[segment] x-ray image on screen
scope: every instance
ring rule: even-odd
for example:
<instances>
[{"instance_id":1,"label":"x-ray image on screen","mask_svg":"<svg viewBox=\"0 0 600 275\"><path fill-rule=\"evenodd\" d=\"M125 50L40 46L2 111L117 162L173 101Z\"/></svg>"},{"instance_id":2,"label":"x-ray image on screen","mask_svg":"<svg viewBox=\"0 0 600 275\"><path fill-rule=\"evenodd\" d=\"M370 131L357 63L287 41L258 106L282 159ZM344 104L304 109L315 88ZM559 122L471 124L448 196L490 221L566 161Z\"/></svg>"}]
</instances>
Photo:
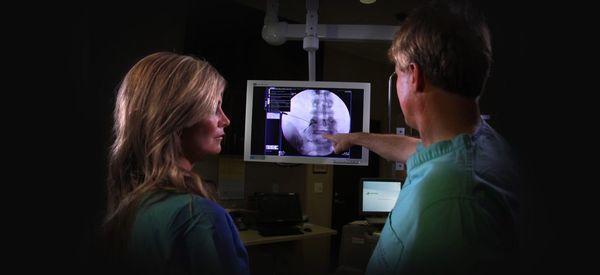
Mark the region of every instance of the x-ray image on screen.
<instances>
[{"instance_id":1,"label":"x-ray image on screen","mask_svg":"<svg viewBox=\"0 0 600 275\"><path fill-rule=\"evenodd\" d=\"M248 80L246 96L246 119L244 135L244 161L287 163L350 165L364 166L368 165L368 151L365 147L353 146L342 152L334 152L334 144L321 136L325 134L337 134L355 132L369 132L370 83L350 82L293 81L283 80Z\"/></svg>"},{"instance_id":2,"label":"x-ray image on screen","mask_svg":"<svg viewBox=\"0 0 600 275\"><path fill-rule=\"evenodd\" d=\"M327 90L307 89L293 96L290 101L290 112L282 112L281 121L281 126L283 135L287 142L297 150L300 154L308 156L325 156L334 152L333 144L328 140L322 137L323 134L349 133L350 129L350 113L345 103L335 94Z\"/></svg>"}]
</instances>

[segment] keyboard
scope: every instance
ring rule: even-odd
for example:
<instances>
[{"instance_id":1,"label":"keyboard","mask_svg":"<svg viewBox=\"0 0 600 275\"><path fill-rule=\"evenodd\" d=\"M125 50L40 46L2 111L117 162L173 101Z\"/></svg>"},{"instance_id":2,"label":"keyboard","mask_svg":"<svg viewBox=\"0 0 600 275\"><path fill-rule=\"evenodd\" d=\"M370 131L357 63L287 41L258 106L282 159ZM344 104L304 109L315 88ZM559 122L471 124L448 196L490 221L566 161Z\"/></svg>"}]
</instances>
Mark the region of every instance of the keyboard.
<instances>
[{"instance_id":1,"label":"keyboard","mask_svg":"<svg viewBox=\"0 0 600 275\"><path fill-rule=\"evenodd\" d=\"M283 227L272 227L264 226L258 228L258 233L262 236L278 236L293 235L297 235L304 234L299 228L295 226Z\"/></svg>"}]
</instances>

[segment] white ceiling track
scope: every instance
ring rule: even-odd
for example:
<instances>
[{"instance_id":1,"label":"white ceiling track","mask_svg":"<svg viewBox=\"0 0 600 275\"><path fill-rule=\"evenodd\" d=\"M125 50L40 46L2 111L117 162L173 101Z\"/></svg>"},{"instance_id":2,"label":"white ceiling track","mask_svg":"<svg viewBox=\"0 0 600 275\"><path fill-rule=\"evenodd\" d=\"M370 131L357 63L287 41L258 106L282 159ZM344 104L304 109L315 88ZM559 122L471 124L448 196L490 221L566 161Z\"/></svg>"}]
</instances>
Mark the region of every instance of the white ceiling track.
<instances>
[{"instance_id":1,"label":"white ceiling track","mask_svg":"<svg viewBox=\"0 0 600 275\"><path fill-rule=\"evenodd\" d=\"M272 45L281 45L288 40L303 40L303 49L308 52L309 70L309 81L315 81L315 54L319 47L319 41L350 41L354 42L377 41L391 41L399 26L381 25L368 25L318 24L318 0L306 0L307 11L306 18L306 24L288 24L287 22L279 21L278 16L279 0L268 0L262 33L263 40Z\"/></svg>"}]
</instances>

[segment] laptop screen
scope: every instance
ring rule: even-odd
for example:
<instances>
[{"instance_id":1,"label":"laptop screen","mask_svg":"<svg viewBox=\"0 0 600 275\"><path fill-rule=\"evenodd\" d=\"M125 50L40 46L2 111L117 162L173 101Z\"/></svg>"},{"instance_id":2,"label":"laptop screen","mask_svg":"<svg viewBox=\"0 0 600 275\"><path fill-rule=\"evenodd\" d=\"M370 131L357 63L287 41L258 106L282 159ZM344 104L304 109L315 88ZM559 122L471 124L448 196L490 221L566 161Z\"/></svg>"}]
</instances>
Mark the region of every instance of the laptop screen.
<instances>
[{"instance_id":1,"label":"laptop screen","mask_svg":"<svg viewBox=\"0 0 600 275\"><path fill-rule=\"evenodd\" d=\"M260 193L256 195L256 200L258 211L258 218L257 222L261 224L287 224L291 225L301 223L302 221L302 211L298 194L294 193Z\"/></svg>"}]
</instances>

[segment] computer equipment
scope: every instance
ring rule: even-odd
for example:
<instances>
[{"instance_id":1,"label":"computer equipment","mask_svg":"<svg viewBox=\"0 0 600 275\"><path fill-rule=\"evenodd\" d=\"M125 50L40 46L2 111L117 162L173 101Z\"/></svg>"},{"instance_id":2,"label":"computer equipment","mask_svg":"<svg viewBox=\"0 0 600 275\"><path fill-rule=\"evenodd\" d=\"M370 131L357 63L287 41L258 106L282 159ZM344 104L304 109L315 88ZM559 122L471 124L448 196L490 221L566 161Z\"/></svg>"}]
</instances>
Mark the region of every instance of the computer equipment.
<instances>
[{"instance_id":1,"label":"computer equipment","mask_svg":"<svg viewBox=\"0 0 600 275\"><path fill-rule=\"evenodd\" d=\"M227 209L227 211L231 217L234 222L235 226L237 227L238 231L244 231L250 229L250 227L254 225L253 222L256 219L252 217L256 216L256 215L255 211L252 211L244 209Z\"/></svg>"},{"instance_id":2,"label":"computer equipment","mask_svg":"<svg viewBox=\"0 0 600 275\"><path fill-rule=\"evenodd\" d=\"M402 183L399 179L385 178L363 178L360 180L359 205L359 215L364 217L371 224L383 224L387 218L388 215L395 205L397 199L401 190Z\"/></svg>"},{"instance_id":3,"label":"computer equipment","mask_svg":"<svg viewBox=\"0 0 600 275\"><path fill-rule=\"evenodd\" d=\"M345 152L335 153L332 142L322 137L323 133L330 134L356 132L369 132L370 108L370 83L345 82L254 80L248 80L246 96L246 112L244 150L244 161L287 163L350 165L368 166L368 149L358 146L354 146Z\"/></svg>"},{"instance_id":4,"label":"computer equipment","mask_svg":"<svg viewBox=\"0 0 600 275\"><path fill-rule=\"evenodd\" d=\"M258 212L257 223L257 229L260 235L265 236L290 235L303 234L303 233L298 226L302 223L302 211L298 193L257 193L254 197L257 207Z\"/></svg>"}]
</instances>

